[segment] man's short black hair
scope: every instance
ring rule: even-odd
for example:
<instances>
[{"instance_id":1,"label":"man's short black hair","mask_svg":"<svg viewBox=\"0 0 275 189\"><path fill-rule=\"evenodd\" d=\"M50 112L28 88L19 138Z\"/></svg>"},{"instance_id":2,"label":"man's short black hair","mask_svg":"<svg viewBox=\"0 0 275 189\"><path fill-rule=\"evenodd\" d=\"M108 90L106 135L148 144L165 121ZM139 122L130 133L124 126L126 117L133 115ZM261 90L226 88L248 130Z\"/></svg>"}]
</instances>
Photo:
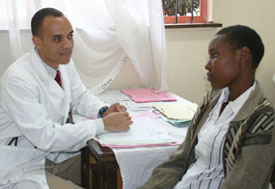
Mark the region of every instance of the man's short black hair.
<instances>
[{"instance_id":1,"label":"man's short black hair","mask_svg":"<svg viewBox=\"0 0 275 189\"><path fill-rule=\"evenodd\" d=\"M255 68L257 68L264 54L264 45L262 42L261 38L257 33L256 31L246 26L240 25L234 25L236 26L231 26L224 28L219 31L218 31L216 35L220 35L224 34L225 36L225 41L231 46L232 50L233 51L234 51L243 47L246 47L250 49L252 57L253 64Z\"/></svg>"},{"instance_id":2,"label":"man's short black hair","mask_svg":"<svg viewBox=\"0 0 275 189\"><path fill-rule=\"evenodd\" d=\"M32 34L33 36L37 36L39 33L45 17L50 15L56 17L62 17L64 14L60 11L56 9L52 8L44 8L35 13L35 14L32 18L31 22L31 26Z\"/></svg>"}]
</instances>

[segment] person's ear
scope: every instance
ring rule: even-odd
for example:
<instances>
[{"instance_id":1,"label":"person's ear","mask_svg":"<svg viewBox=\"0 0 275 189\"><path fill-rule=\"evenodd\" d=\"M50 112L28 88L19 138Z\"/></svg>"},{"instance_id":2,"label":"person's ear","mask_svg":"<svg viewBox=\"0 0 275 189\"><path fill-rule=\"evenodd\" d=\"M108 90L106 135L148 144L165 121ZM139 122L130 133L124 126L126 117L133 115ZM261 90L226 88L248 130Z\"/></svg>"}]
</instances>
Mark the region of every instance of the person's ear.
<instances>
[{"instance_id":1,"label":"person's ear","mask_svg":"<svg viewBox=\"0 0 275 189\"><path fill-rule=\"evenodd\" d=\"M39 37L35 36L33 36L32 39L33 43L37 49L40 49L41 47L41 39Z\"/></svg>"},{"instance_id":2,"label":"person's ear","mask_svg":"<svg viewBox=\"0 0 275 189\"><path fill-rule=\"evenodd\" d=\"M241 47L243 48L239 49L239 62L247 62L247 60L251 57L251 53L250 49L246 47Z\"/></svg>"}]
</instances>

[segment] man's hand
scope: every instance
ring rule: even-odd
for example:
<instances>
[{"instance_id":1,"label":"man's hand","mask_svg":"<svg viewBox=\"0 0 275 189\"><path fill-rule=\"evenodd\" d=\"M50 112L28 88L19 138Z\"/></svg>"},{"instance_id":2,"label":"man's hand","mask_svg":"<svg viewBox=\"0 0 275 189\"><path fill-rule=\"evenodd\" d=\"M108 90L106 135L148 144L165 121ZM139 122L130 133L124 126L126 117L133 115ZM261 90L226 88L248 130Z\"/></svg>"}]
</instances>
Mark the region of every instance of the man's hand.
<instances>
[{"instance_id":1,"label":"man's hand","mask_svg":"<svg viewBox=\"0 0 275 189\"><path fill-rule=\"evenodd\" d=\"M116 112L126 112L127 110L127 108L123 105L122 105L119 103L114 103L116 104L112 104L103 114L103 117L107 116L111 113Z\"/></svg>"},{"instance_id":2,"label":"man's hand","mask_svg":"<svg viewBox=\"0 0 275 189\"><path fill-rule=\"evenodd\" d=\"M128 126L131 125L133 123L131 119L131 118L127 112L114 112L110 113L106 116L103 117L104 127L105 130L112 131L125 131L129 130L130 127Z\"/></svg>"}]
</instances>

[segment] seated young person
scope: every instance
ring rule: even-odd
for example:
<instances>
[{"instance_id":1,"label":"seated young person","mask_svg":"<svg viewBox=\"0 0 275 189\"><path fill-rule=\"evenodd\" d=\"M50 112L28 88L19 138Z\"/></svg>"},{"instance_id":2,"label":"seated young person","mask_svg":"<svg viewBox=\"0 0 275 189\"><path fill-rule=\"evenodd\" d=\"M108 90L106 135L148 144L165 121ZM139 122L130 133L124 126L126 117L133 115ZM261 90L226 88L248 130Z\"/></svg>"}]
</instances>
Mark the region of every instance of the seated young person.
<instances>
[{"instance_id":1,"label":"seated young person","mask_svg":"<svg viewBox=\"0 0 275 189\"><path fill-rule=\"evenodd\" d=\"M212 86L212 90L206 94L193 119L184 142L177 150L168 161L160 165L154 170L150 179L140 188L145 189L159 188L164 189L174 188L181 189L200 189L207 188L214 189L218 188L227 189L257 189L268 188L270 178L274 164L275 155L274 124L274 110L272 105L264 96L259 84L255 79L255 73L264 53L264 46L260 37L254 30L246 26L237 25L221 29L214 37L209 44L209 60L205 67L207 71L207 77Z\"/></svg>"}]
</instances>

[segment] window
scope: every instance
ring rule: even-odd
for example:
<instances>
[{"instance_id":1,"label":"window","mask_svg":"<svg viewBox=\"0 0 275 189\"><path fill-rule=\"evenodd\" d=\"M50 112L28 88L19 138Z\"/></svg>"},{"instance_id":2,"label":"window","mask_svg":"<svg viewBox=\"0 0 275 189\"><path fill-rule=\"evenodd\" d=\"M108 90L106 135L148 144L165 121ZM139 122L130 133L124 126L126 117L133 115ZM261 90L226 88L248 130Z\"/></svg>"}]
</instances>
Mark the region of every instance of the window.
<instances>
[{"instance_id":1,"label":"window","mask_svg":"<svg viewBox=\"0 0 275 189\"><path fill-rule=\"evenodd\" d=\"M207 0L162 0L164 20L165 24L188 23L203 23L207 22Z\"/></svg>"}]
</instances>

